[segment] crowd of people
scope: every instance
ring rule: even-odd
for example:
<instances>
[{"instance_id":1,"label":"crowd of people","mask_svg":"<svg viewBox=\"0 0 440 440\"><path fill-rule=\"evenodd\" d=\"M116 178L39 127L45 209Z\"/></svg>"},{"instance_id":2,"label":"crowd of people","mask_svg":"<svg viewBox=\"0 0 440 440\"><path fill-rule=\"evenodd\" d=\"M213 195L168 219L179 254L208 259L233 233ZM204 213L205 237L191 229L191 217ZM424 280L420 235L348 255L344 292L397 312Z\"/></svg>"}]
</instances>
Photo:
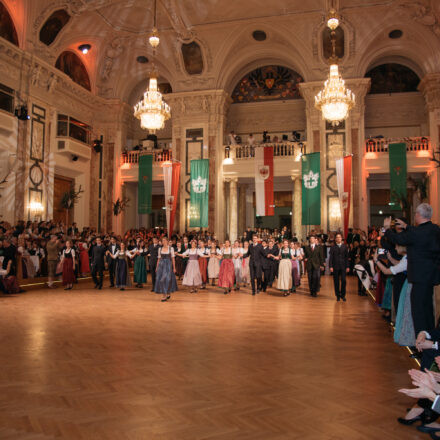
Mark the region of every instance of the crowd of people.
<instances>
[{"instance_id":1,"label":"crowd of people","mask_svg":"<svg viewBox=\"0 0 440 440\"><path fill-rule=\"evenodd\" d=\"M410 378L416 389L404 389L399 391L419 400L405 416L398 419L401 424L411 425L417 421L423 422L417 429L430 434L432 438L440 438L440 425L435 422L440 413L440 331L437 327L433 305L434 286L440 283L440 228L431 222L432 208L426 204L420 204L415 211L415 226L410 226L405 218L386 219L382 228L370 228L368 232L351 228L345 238L340 232L311 231L303 241L285 227L279 230L249 228L236 240L219 242L213 234L206 231L192 231L168 238L164 229L131 229L121 236L110 233L99 233L93 228L84 227L81 232L75 224L68 226L50 221L38 222L20 222L13 226L0 221L0 288L5 293L16 293L20 291L17 280L47 276L47 286L54 289L56 279L61 279L65 290L71 290L79 278L91 276L96 289L103 289L104 272L108 271L109 286L118 288L122 291L129 287L142 288L148 284L151 291L162 295L161 301L168 302L180 283L193 294L210 286L218 286L227 295L244 287L249 287L252 295L276 289L284 296L290 296L307 276L310 295L316 298L320 289L322 273L333 277L335 297L337 301L346 301L346 275L357 276L358 295L374 292L376 303L382 308L384 318L394 324L394 339L397 344L413 347L420 354L421 370L410 370Z\"/></svg>"}]
</instances>

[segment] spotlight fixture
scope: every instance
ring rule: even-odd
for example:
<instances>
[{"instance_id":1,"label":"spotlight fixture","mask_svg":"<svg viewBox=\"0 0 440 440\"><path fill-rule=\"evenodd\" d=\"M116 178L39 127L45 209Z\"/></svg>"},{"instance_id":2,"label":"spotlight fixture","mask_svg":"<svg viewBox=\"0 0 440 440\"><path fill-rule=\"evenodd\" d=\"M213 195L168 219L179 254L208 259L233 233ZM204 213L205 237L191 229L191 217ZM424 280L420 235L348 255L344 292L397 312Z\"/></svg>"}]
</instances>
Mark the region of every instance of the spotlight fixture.
<instances>
[{"instance_id":1,"label":"spotlight fixture","mask_svg":"<svg viewBox=\"0 0 440 440\"><path fill-rule=\"evenodd\" d=\"M93 140L93 144L92 145L93 148L96 153L100 153L102 150L103 137L102 136L100 137L102 138Z\"/></svg>"},{"instance_id":2,"label":"spotlight fixture","mask_svg":"<svg viewBox=\"0 0 440 440\"><path fill-rule=\"evenodd\" d=\"M78 48L83 54L87 54L90 50L91 49L91 45L89 44L81 44Z\"/></svg>"},{"instance_id":3,"label":"spotlight fixture","mask_svg":"<svg viewBox=\"0 0 440 440\"><path fill-rule=\"evenodd\" d=\"M71 160L75 162L78 161L78 156L76 155L72 155Z\"/></svg>"},{"instance_id":4,"label":"spotlight fixture","mask_svg":"<svg viewBox=\"0 0 440 440\"><path fill-rule=\"evenodd\" d=\"M21 106L20 106L15 109L15 113L14 113L17 118L18 119L24 121L29 120L30 118L30 116L28 114L28 110L27 106L23 105Z\"/></svg>"}]
</instances>

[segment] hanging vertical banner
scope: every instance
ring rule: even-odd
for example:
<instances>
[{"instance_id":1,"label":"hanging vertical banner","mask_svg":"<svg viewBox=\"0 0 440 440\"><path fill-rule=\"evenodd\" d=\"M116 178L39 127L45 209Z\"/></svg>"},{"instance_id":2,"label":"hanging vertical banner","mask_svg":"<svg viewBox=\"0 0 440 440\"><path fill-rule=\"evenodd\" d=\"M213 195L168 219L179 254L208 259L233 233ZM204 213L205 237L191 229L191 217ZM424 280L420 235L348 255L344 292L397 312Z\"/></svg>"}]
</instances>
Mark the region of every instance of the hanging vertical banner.
<instances>
[{"instance_id":1,"label":"hanging vertical banner","mask_svg":"<svg viewBox=\"0 0 440 440\"><path fill-rule=\"evenodd\" d=\"M302 169L302 225L321 225L321 196L320 173L320 152L303 155L301 159Z\"/></svg>"},{"instance_id":2,"label":"hanging vertical banner","mask_svg":"<svg viewBox=\"0 0 440 440\"><path fill-rule=\"evenodd\" d=\"M190 190L190 221L189 223L190 227L199 227L204 228L208 227L208 216L209 194L209 159L201 159L199 160L191 160L191 177L190 181L191 185Z\"/></svg>"},{"instance_id":3,"label":"hanging vertical banner","mask_svg":"<svg viewBox=\"0 0 440 440\"><path fill-rule=\"evenodd\" d=\"M341 221L343 224L344 237L346 238L348 233L348 227L350 211L351 189L352 160L352 159L352 155L336 160L336 168L337 182L338 192L341 214Z\"/></svg>"},{"instance_id":4,"label":"hanging vertical banner","mask_svg":"<svg viewBox=\"0 0 440 440\"><path fill-rule=\"evenodd\" d=\"M152 169L153 157L152 155L139 155L139 168L138 191L138 214L148 214L152 212L152 181L153 173Z\"/></svg>"},{"instance_id":5,"label":"hanging vertical banner","mask_svg":"<svg viewBox=\"0 0 440 440\"><path fill-rule=\"evenodd\" d=\"M273 147L255 147L255 187L256 209L256 216L274 216L274 192L273 185L274 181L273 176L274 176L273 169Z\"/></svg>"},{"instance_id":6,"label":"hanging vertical banner","mask_svg":"<svg viewBox=\"0 0 440 440\"><path fill-rule=\"evenodd\" d=\"M406 147L406 143L396 143L394 144L389 144L388 148L389 154L390 182L390 201L392 210L400 210L401 208L400 199L406 199L407 195L407 168Z\"/></svg>"},{"instance_id":7,"label":"hanging vertical banner","mask_svg":"<svg viewBox=\"0 0 440 440\"><path fill-rule=\"evenodd\" d=\"M168 237L171 238L174 228L174 223L176 210L177 206L179 187L180 178L181 162L174 162L163 166L164 174L165 202L166 206L166 216Z\"/></svg>"}]
</instances>

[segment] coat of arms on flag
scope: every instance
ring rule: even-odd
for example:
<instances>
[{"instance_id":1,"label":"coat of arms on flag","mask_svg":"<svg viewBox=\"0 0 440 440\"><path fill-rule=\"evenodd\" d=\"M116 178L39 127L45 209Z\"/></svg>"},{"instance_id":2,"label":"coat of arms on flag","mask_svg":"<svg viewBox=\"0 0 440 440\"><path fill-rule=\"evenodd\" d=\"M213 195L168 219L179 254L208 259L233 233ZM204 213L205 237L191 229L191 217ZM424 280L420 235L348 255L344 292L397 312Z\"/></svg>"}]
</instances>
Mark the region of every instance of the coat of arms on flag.
<instances>
[{"instance_id":1,"label":"coat of arms on flag","mask_svg":"<svg viewBox=\"0 0 440 440\"><path fill-rule=\"evenodd\" d=\"M342 206L344 210L348 208L349 197L349 193L347 192L343 192L342 197Z\"/></svg>"},{"instance_id":2,"label":"coat of arms on flag","mask_svg":"<svg viewBox=\"0 0 440 440\"><path fill-rule=\"evenodd\" d=\"M270 176L270 170L269 166L265 165L258 167L258 169L260 178L263 180L265 180L269 178Z\"/></svg>"},{"instance_id":3,"label":"coat of arms on flag","mask_svg":"<svg viewBox=\"0 0 440 440\"><path fill-rule=\"evenodd\" d=\"M202 179L199 175L197 179L193 179L192 182L191 182L194 193L203 193L206 191L207 181L206 179Z\"/></svg>"},{"instance_id":4,"label":"coat of arms on flag","mask_svg":"<svg viewBox=\"0 0 440 440\"><path fill-rule=\"evenodd\" d=\"M172 210L173 208L174 201L174 197L175 196L171 195L167 198L166 203L166 209L168 210Z\"/></svg>"},{"instance_id":5,"label":"coat of arms on flag","mask_svg":"<svg viewBox=\"0 0 440 440\"><path fill-rule=\"evenodd\" d=\"M304 187L308 189L313 189L317 187L318 185L319 177L319 173L315 173L314 174L312 170L309 170L311 171L303 176L304 183Z\"/></svg>"}]
</instances>

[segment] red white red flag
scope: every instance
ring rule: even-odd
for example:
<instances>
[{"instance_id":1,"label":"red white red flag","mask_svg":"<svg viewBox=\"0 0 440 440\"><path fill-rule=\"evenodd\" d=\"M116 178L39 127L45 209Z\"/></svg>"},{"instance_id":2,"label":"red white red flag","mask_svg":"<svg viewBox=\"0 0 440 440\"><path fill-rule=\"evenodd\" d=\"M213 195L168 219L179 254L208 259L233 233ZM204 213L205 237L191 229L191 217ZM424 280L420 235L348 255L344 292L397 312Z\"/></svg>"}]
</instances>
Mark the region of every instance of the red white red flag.
<instances>
[{"instance_id":1,"label":"red white red flag","mask_svg":"<svg viewBox=\"0 0 440 440\"><path fill-rule=\"evenodd\" d=\"M341 218L343 225L344 237L347 237L350 212L351 190L352 164L352 155L336 160L336 169L337 179L338 193L340 205L341 213Z\"/></svg>"},{"instance_id":2,"label":"red white red flag","mask_svg":"<svg viewBox=\"0 0 440 440\"><path fill-rule=\"evenodd\" d=\"M255 147L255 184L256 206L256 216L274 216L274 201L273 178L274 175L273 170L273 147Z\"/></svg>"},{"instance_id":3,"label":"red white red flag","mask_svg":"<svg viewBox=\"0 0 440 440\"><path fill-rule=\"evenodd\" d=\"M165 198L167 227L168 235L169 239L172 235L174 227L174 223L178 197L180 176L181 164L180 162L175 162L167 164L163 165L164 176Z\"/></svg>"}]
</instances>

